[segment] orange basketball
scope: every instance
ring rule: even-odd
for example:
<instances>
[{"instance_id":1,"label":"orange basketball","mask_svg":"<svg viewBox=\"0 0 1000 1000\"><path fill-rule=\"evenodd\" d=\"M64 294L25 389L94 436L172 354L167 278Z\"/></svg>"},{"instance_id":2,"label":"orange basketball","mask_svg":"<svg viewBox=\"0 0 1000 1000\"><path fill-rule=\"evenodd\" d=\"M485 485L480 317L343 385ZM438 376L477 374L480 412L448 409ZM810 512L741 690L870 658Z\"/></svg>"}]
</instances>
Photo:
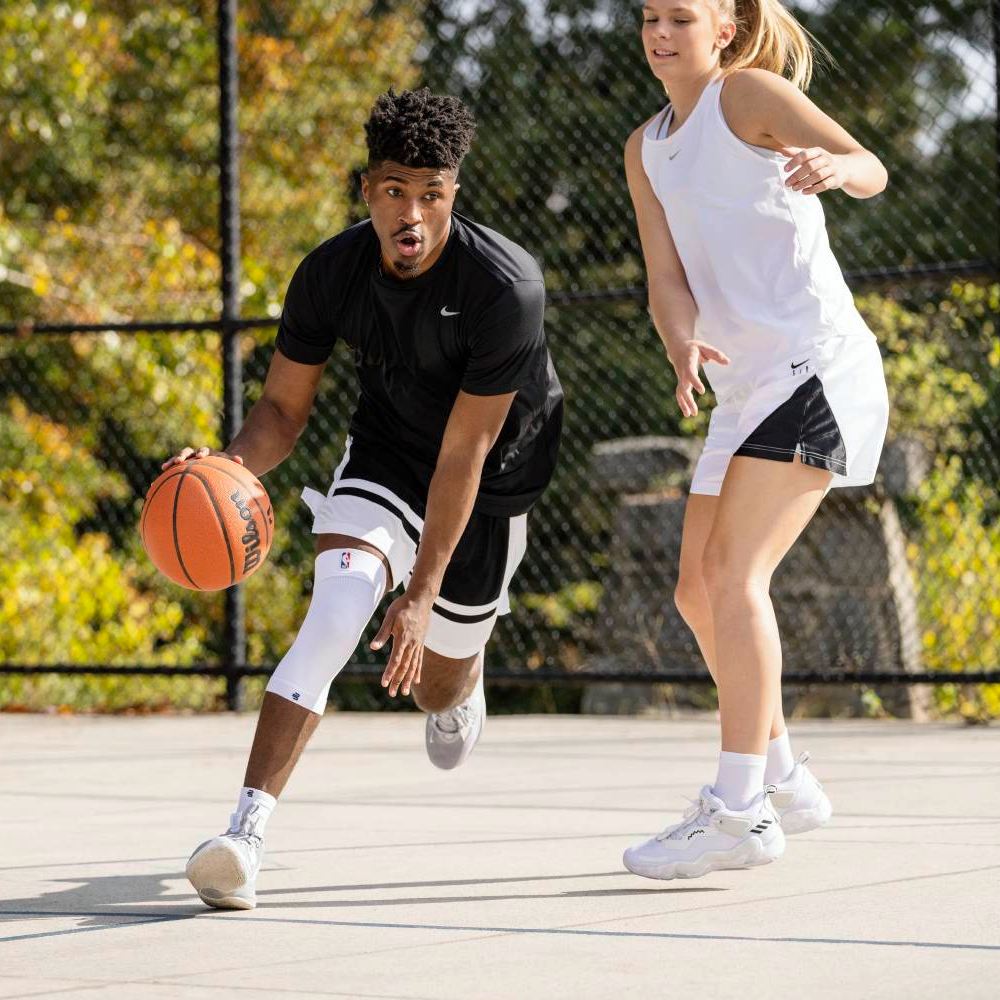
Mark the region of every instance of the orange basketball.
<instances>
[{"instance_id":1,"label":"orange basketball","mask_svg":"<svg viewBox=\"0 0 1000 1000\"><path fill-rule=\"evenodd\" d=\"M215 455L172 466L156 479L147 493L140 520L140 533L145 550L158 569L174 582L189 589L212 591L229 587L245 579L263 563L271 546L273 534L273 513L267 493L256 477L242 465Z\"/></svg>"}]
</instances>

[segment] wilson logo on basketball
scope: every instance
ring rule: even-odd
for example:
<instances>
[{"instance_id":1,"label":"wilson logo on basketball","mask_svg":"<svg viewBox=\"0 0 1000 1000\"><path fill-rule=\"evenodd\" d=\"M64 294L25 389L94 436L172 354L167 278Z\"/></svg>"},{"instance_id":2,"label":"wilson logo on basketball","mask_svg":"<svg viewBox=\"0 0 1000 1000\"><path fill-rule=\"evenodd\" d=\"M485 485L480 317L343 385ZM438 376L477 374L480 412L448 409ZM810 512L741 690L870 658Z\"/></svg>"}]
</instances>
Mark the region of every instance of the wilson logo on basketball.
<instances>
[{"instance_id":1,"label":"wilson logo on basketball","mask_svg":"<svg viewBox=\"0 0 1000 1000\"><path fill-rule=\"evenodd\" d=\"M239 516L246 522L246 529L240 540L244 548L244 575L257 566L261 559L260 546L261 542L259 529L250 509L248 498L237 489L230 496L231 501L237 509Z\"/></svg>"},{"instance_id":2,"label":"wilson logo on basketball","mask_svg":"<svg viewBox=\"0 0 1000 1000\"><path fill-rule=\"evenodd\" d=\"M267 557L273 540L274 522L271 504L263 485L242 465L221 456L210 455L169 466L149 487L138 527L144 546L156 568L174 582L191 590L212 591L228 588L240 582L259 569Z\"/></svg>"}]
</instances>

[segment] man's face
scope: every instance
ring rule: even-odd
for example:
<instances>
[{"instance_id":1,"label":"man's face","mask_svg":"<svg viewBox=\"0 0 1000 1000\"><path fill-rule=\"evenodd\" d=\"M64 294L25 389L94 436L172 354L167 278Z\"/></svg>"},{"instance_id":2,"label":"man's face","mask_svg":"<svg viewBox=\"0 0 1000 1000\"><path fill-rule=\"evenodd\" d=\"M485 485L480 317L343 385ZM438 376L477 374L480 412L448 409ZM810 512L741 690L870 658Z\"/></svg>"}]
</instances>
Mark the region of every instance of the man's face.
<instances>
[{"instance_id":1,"label":"man's face","mask_svg":"<svg viewBox=\"0 0 1000 1000\"><path fill-rule=\"evenodd\" d=\"M385 273L403 279L416 277L427 270L438 259L450 233L450 218L458 186L455 172L450 170L407 167L390 160L373 166L362 177L362 194L368 204L373 226L381 244L382 264Z\"/></svg>"}]
</instances>

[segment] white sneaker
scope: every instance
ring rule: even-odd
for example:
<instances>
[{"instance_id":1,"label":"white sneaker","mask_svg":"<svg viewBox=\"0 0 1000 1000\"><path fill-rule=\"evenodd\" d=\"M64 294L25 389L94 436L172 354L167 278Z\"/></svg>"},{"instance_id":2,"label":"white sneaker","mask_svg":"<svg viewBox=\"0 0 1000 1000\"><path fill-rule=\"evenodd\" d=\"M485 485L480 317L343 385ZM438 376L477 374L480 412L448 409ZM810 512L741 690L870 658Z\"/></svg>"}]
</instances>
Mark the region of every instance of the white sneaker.
<instances>
[{"instance_id":1,"label":"white sneaker","mask_svg":"<svg viewBox=\"0 0 1000 1000\"><path fill-rule=\"evenodd\" d=\"M437 714L428 714L425 727L425 743L429 760L439 769L453 769L462 764L472 752L482 733L486 715L486 707L483 683L483 669L481 665L479 678L473 692L467 700L447 711Z\"/></svg>"},{"instance_id":2,"label":"white sneaker","mask_svg":"<svg viewBox=\"0 0 1000 1000\"><path fill-rule=\"evenodd\" d=\"M654 838L626 850L623 859L626 868L635 874L655 879L696 878L715 870L744 868L767 864L778 859L784 851L785 839L778 817L768 799L768 790L762 791L744 811L730 810L708 785L701 789L700 796L685 813L682 822L665 830Z\"/></svg>"},{"instance_id":3,"label":"white sneaker","mask_svg":"<svg viewBox=\"0 0 1000 1000\"><path fill-rule=\"evenodd\" d=\"M806 765L809 758L808 752L803 752L792 771L785 779L775 785L777 791L771 795L771 800L779 816L785 834L804 833L823 826L831 819L832 805L821 785Z\"/></svg>"},{"instance_id":4,"label":"white sneaker","mask_svg":"<svg viewBox=\"0 0 1000 1000\"><path fill-rule=\"evenodd\" d=\"M223 909L252 909L256 906L255 883L263 856L263 838L257 832L259 806L253 805L240 817L235 813L231 816L230 827L225 834L211 839L198 846L192 854L186 866L186 875L204 903L212 907Z\"/></svg>"}]
</instances>

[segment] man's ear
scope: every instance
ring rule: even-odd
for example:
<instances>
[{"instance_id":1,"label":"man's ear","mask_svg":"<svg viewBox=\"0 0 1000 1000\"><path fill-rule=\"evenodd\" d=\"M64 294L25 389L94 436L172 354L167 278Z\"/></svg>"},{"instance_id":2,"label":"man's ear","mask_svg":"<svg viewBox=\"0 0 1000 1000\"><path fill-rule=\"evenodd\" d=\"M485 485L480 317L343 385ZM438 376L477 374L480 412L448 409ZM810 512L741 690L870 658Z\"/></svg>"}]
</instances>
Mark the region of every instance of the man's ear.
<instances>
[{"instance_id":1,"label":"man's ear","mask_svg":"<svg viewBox=\"0 0 1000 1000\"><path fill-rule=\"evenodd\" d=\"M368 204L369 198L369 179L367 171L366 171L361 174L361 191L362 197L366 204Z\"/></svg>"}]
</instances>

